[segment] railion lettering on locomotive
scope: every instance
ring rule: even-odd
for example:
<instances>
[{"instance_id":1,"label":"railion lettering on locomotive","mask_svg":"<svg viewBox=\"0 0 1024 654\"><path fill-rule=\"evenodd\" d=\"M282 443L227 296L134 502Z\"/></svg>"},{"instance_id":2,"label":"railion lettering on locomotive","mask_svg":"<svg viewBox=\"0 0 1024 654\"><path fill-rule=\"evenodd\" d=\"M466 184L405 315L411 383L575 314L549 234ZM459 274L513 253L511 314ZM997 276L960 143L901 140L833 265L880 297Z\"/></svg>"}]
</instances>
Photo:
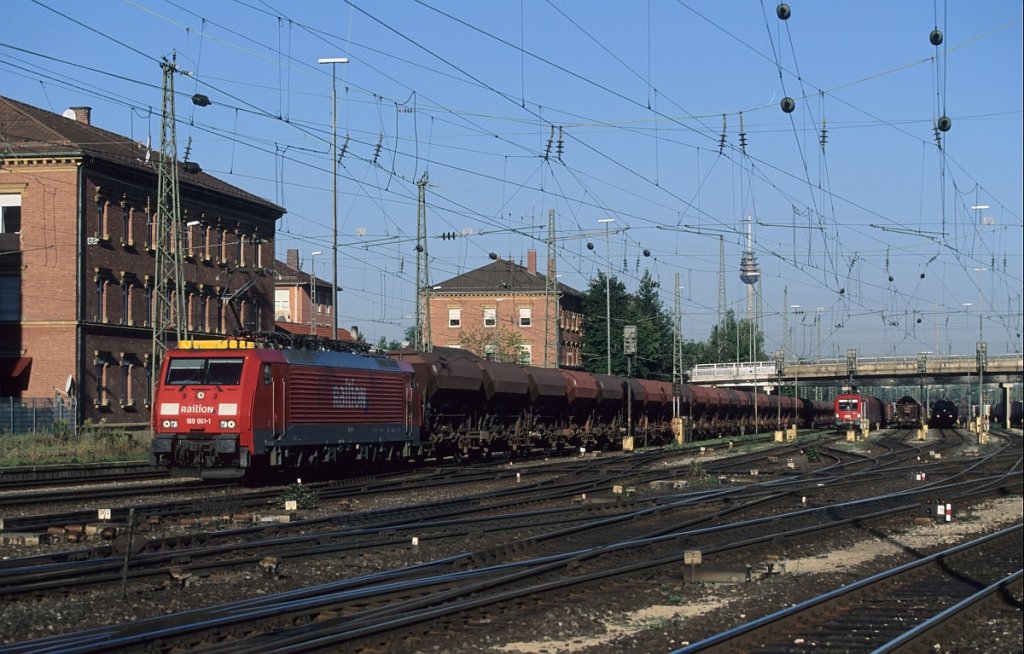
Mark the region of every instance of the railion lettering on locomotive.
<instances>
[{"instance_id":1,"label":"railion lettering on locomotive","mask_svg":"<svg viewBox=\"0 0 1024 654\"><path fill-rule=\"evenodd\" d=\"M343 385L333 386L332 391L332 407L340 409L357 409L368 410L368 401L366 388L362 386L358 386L351 380L347 380Z\"/></svg>"}]
</instances>

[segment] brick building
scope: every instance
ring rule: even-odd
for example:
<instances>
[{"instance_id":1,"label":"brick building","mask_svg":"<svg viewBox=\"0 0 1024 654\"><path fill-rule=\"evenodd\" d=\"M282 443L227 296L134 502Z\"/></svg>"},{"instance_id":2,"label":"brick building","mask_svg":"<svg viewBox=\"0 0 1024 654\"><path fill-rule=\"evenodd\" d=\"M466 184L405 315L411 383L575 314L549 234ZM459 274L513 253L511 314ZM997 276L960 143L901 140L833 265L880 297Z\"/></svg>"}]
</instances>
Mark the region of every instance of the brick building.
<instances>
[{"instance_id":1,"label":"brick building","mask_svg":"<svg viewBox=\"0 0 1024 654\"><path fill-rule=\"evenodd\" d=\"M478 353L491 358L503 358L499 344L502 333L510 334L521 343L518 362L546 367L569 368L581 368L582 296L579 291L560 283L555 284L556 293L549 297L547 290L547 277L537 271L537 257L534 249L527 252L527 267L499 258L484 266L432 286L429 295L430 340L433 345L441 347L467 347L469 343L480 344L485 351Z\"/></svg>"},{"instance_id":2,"label":"brick building","mask_svg":"<svg viewBox=\"0 0 1024 654\"><path fill-rule=\"evenodd\" d=\"M298 249L288 249L286 253L286 261L275 260L274 299L275 329L280 332L315 335L320 338L332 338L332 312L336 309L332 296L332 283L319 278L312 272L304 272L301 267ZM332 339L342 341L350 341L358 338L358 330L354 326L350 331L340 327Z\"/></svg>"},{"instance_id":3,"label":"brick building","mask_svg":"<svg viewBox=\"0 0 1024 654\"><path fill-rule=\"evenodd\" d=\"M116 424L148 424L152 327L159 153L119 135L90 125L90 108L78 107L59 115L0 96L0 382L0 396L50 399L67 392L78 399L79 418ZM234 334L240 330L269 331L274 327L274 286L272 278L275 226L284 209L206 174L183 167L179 170L187 325L193 337L213 337Z\"/></svg>"}]
</instances>

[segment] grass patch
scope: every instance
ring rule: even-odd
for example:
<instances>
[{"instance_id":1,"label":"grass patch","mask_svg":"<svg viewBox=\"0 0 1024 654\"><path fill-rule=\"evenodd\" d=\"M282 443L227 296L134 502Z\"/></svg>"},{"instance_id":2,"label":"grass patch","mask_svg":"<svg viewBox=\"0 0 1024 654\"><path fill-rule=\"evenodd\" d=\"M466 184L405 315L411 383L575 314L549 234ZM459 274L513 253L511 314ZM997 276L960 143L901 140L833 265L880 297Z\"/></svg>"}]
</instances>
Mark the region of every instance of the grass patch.
<instances>
[{"instance_id":1,"label":"grass patch","mask_svg":"<svg viewBox=\"0 0 1024 654\"><path fill-rule=\"evenodd\" d=\"M102 462L147 459L151 436L150 431L130 432L86 421L77 435L58 429L54 433L10 434L0 434L0 466L14 466Z\"/></svg>"}]
</instances>

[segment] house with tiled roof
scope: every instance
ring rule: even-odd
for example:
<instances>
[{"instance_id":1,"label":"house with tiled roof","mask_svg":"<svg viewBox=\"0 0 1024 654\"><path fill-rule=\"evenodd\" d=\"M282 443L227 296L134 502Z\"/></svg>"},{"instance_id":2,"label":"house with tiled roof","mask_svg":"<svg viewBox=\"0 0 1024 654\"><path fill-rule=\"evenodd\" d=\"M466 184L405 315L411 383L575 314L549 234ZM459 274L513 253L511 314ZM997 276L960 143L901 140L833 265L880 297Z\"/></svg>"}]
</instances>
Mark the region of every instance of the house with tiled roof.
<instances>
[{"instance_id":1,"label":"house with tiled roof","mask_svg":"<svg viewBox=\"0 0 1024 654\"><path fill-rule=\"evenodd\" d=\"M341 341L352 341L358 338L358 330L355 326L350 330L339 327L337 334L331 334L336 301L332 296L332 283L316 276L314 268L315 256L309 256L310 272L302 271L299 249L287 249L286 261L274 260L274 311L276 331L296 335L313 335L321 339L331 339Z\"/></svg>"},{"instance_id":2,"label":"house with tiled roof","mask_svg":"<svg viewBox=\"0 0 1024 654\"><path fill-rule=\"evenodd\" d=\"M577 368L581 366L582 293L562 283L547 284L551 269L546 275L538 272L536 251L530 249L527 253L527 266L493 255L490 263L442 282L434 283L421 300L429 320L430 344L439 347L454 347L477 350L477 354L493 359L516 360L521 363L545 367ZM513 345L517 352L508 352L507 344Z\"/></svg>"},{"instance_id":3,"label":"house with tiled roof","mask_svg":"<svg viewBox=\"0 0 1024 654\"><path fill-rule=\"evenodd\" d=\"M62 397L77 400L78 418L122 425L149 424L156 224L159 152L123 136L92 125L89 107L76 107L58 114L0 96L0 396L24 400ZM195 338L215 338L245 331L271 331L274 326L272 269L276 223L285 209L205 173L193 164L179 168L184 288L172 290L184 294L187 330Z\"/></svg>"}]
</instances>

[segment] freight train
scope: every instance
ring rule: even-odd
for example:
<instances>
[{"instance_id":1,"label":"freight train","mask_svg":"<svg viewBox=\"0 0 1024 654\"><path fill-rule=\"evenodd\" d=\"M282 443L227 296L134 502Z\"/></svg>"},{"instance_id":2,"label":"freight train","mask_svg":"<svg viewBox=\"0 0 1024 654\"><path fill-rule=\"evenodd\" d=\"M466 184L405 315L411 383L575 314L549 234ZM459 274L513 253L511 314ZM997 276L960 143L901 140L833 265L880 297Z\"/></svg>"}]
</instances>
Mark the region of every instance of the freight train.
<instances>
[{"instance_id":1,"label":"freight train","mask_svg":"<svg viewBox=\"0 0 1024 654\"><path fill-rule=\"evenodd\" d=\"M431 352L406 351L385 355L273 347L252 341L197 342L166 352L154 397L151 461L176 475L209 478L234 478L281 470L308 470L330 465L355 470L392 462L444 458L485 458L499 452L512 456L538 451L621 449L628 429L638 444L659 445L672 440L673 386L667 382L495 362L479 358L461 349L439 348ZM780 398L738 390L682 385L679 395L680 416L685 416L692 440L771 429L780 415L785 425L826 426L831 418L831 404L787 397Z\"/></svg>"},{"instance_id":2,"label":"freight train","mask_svg":"<svg viewBox=\"0 0 1024 654\"><path fill-rule=\"evenodd\" d=\"M889 425L899 429L909 429L921 427L923 424L922 405L914 398L908 395L900 398L893 404L893 413L889 420Z\"/></svg>"},{"instance_id":3,"label":"freight train","mask_svg":"<svg viewBox=\"0 0 1024 654\"><path fill-rule=\"evenodd\" d=\"M855 392L838 394L834 399L834 425L836 430L841 433L848 430L859 431L865 429L872 430L886 426L886 415L884 403L879 398Z\"/></svg>"},{"instance_id":4,"label":"freight train","mask_svg":"<svg viewBox=\"0 0 1024 654\"><path fill-rule=\"evenodd\" d=\"M929 426L935 428L952 428L957 425L959 409L957 404L951 400L947 399L938 399L932 403L932 407L929 417Z\"/></svg>"}]
</instances>

